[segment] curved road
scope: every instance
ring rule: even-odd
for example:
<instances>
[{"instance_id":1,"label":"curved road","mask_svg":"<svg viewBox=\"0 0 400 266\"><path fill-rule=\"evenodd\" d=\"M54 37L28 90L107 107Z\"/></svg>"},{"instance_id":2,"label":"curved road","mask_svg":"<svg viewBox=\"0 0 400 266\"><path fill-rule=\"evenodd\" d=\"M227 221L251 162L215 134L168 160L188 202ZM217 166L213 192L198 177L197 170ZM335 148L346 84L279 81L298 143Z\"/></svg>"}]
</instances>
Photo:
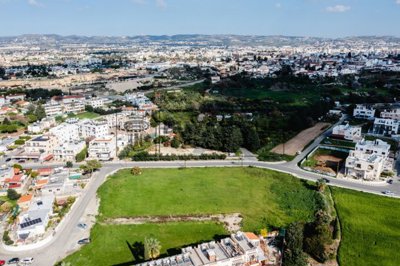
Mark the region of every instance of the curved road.
<instances>
[{"instance_id":1,"label":"curved road","mask_svg":"<svg viewBox=\"0 0 400 266\"><path fill-rule=\"evenodd\" d=\"M108 175L122 168L137 166L144 168L168 168L191 167L230 167L251 166L270 169L291 174L299 178L314 181L322 177L326 178L330 181L329 185L337 186L381 195L383 190L391 189L396 195L400 195L400 183L396 180L393 185L385 184L373 186L370 183L354 182L343 179L337 179L305 171L299 168L297 164L313 149L319 144L322 139L329 135L331 130L328 130L320 136L307 148L291 162L283 163L274 163L260 162L250 155L246 154L243 161L231 161L227 160L219 161L200 161L144 162L111 162L105 163L102 169L95 173L92 179L86 188L84 194L79 197L68 215L64 218L64 222L60 225L53 239L47 244L39 248L33 250L20 252L12 252L5 250L3 246L0 246L0 259L8 259L12 257L34 257L35 261L32 265L51 266L61 259L66 255L76 248L78 240L83 237L84 232L77 227L84 214L89 202L95 198L97 190L106 179ZM45 165L31 164L24 167L37 168L42 167ZM53 166L64 166L60 164L50 164Z\"/></svg>"}]
</instances>

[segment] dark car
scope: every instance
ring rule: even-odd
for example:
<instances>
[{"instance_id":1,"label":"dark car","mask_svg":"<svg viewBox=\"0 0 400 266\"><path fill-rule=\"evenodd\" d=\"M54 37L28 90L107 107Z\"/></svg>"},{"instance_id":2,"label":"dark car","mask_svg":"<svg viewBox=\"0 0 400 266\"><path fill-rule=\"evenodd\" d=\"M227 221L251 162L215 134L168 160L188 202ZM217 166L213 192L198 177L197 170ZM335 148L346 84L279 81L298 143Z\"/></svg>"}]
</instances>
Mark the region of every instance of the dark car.
<instances>
[{"instance_id":1,"label":"dark car","mask_svg":"<svg viewBox=\"0 0 400 266\"><path fill-rule=\"evenodd\" d=\"M90 238L85 238L80 240L79 239L78 244L82 245L90 243Z\"/></svg>"},{"instance_id":2,"label":"dark car","mask_svg":"<svg viewBox=\"0 0 400 266\"><path fill-rule=\"evenodd\" d=\"M387 183L392 184L393 184L393 180L391 179L387 181Z\"/></svg>"},{"instance_id":3,"label":"dark car","mask_svg":"<svg viewBox=\"0 0 400 266\"><path fill-rule=\"evenodd\" d=\"M15 257L16 258L13 258L9 260L8 259L8 264L15 264L19 263L20 259Z\"/></svg>"},{"instance_id":4,"label":"dark car","mask_svg":"<svg viewBox=\"0 0 400 266\"><path fill-rule=\"evenodd\" d=\"M8 158L4 161L7 162L8 162L12 160L12 158Z\"/></svg>"},{"instance_id":5,"label":"dark car","mask_svg":"<svg viewBox=\"0 0 400 266\"><path fill-rule=\"evenodd\" d=\"M23 159L22 159L17 162L19 163L23 163L27 162Z\"/></svg>"}]
</instances>

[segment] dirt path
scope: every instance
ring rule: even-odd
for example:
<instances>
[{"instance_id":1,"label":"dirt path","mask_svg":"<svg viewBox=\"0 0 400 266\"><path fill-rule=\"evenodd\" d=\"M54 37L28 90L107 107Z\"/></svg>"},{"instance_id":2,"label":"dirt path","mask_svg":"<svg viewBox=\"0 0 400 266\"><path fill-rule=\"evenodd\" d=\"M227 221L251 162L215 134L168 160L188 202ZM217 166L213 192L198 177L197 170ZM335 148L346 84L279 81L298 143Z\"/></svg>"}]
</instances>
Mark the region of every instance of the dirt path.
<instances>
[{"instance_id":1,"label":"dirt path","mask_svg":"<svg viewBox=\"0 0 400 266\"><path fill-rule=\"evenodd\" d=\"M305 146L321 134L326 127L330 125L329 123L317 123L316 125L310 128L306 129L302 131L294 137L285 143L285 145L283 149L283 144L281 144L272 149L271 151L275 153L282 154L283 150L286 155L290 155L295 156L298 151L302 151Z\"/></svg>"},{"instance_id":2,"label":"dirt path","mask_svg":"<svg viewBox=\"0 0 400 266\"><path fill-rule=\"evenodd\" d=\"M125 225L127 224L131 224L135 225L149 223L159 223L176 222L199 221L215 221L223 223L226 230L230 232L235 232L240 230L242 218L240 213L235 213L231 214L225 214L205 215L171 216L146 216L130 218L123 218L107 219L102 223L107 224L117 225L121 224Z\"/></svg>"}]
</instances>

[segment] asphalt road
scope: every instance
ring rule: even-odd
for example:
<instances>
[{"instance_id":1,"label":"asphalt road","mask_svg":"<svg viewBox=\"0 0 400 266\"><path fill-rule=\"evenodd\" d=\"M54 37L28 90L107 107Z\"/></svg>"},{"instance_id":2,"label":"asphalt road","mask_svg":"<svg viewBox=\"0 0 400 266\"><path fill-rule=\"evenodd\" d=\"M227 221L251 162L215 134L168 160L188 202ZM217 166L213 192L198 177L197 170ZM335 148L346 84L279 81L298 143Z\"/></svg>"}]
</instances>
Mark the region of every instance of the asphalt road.
<instances>
[{"instance_id":1,"label":"asphalt road","mask_svg":"<svg viewBox=\"0 0 400 266\"><path fill-rule=\"evenodd\" d=\"M354 182L343 179L337 179L305 171L299 168L297 164L327 136L331 133L330 128L320 136L299 155L293 161L285 163L274 163L260 162L252 158L250 154L246 154L241 161L231 161L227 160L219 161L165 161L155 162L110 162L104 163L103 168L94 174L93 178L83 195L79 198L58 230L51 242L37 249L23 252L11 252L4 250L3 246L0 246L0 259L8 259L12 257L34 257L35 261L32 265L45 266L51 266L77 247L77 241L87 234L77 227L89 203L96 195L96 191L106 179L106 176L122 168L126 168L136 166L143 168L169 168L192 167L241 167L252 166L269 169L292 174L298 178L315 181L323 177L329 180L329 185L335 186L382 195L382 191L387 190L393 191L396 195L400 195L400 183L397 179L392 185L386 184L374 186L367 182ZM26 164L25 167L30 168L37 168L45 166L40 164ZM53 164L45 164L56 167L65 165L64 164Z\"/></svg>"}]
</instances>

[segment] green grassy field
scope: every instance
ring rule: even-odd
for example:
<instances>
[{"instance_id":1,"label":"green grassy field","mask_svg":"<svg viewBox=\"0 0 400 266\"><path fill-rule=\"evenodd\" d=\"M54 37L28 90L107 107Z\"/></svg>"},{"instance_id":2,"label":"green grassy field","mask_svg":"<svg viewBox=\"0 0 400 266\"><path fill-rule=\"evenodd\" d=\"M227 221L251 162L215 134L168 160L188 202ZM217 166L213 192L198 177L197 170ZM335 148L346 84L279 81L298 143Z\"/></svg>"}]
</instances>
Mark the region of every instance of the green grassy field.
<instances>
[{"instance_id":1,"label":"green grassy field","mask_svg":"<svg viewBox=\"0 0 400 266\"><path fill-rule=\"evenodd\" d=\"M400 200L337 188L333 188L333 193L342 227L342 241L339 250L339 261L341 266L356 266L360 265L377 266L383 265L388 266L398 266L400 262L400 255L398 251L400 248Z\"/></svg>"},{"instance_id":2,"label":"green grassy field","mask_svg":"<svg viewBox=\"0 0 400 266\"><path fill-rule=\"evenodd\" d=\"M267 170L246 167L242 168L167 169L144 169L142 176L132 176L129 169L122 170L108 179L98 192L101 200L100 213L100 219L107 218L154 215L174 215L229 213L240 212L244 217L243 224L244 230L258 230L266 226L283 226L293 221L302 220L306 221L312 219L315 208L314 190L309 188L301 181L288 175Z\"/></svg>"},{"instance_id":3,"label":"green grassy field","mask_svg":"<svg viewBox=\"0 0 400 266\"><path fill-rule=\"evenodd\" d=\"M126 263L125 265L132 265L141 261L135 259L133 254L138 251L135 247L133 252L130 251L129 244L132 248L135 242L142 243L146 237L155 236L160 242L162 247L161 252L162 256L176 254L184 246L189 244L213 240L216 237L227 234L222 226L214 223L201 223L188 222L184 223L150 224L136 225L102 225L96 224L91 232L91 236L92 242L84 247L79 251L67 257L64 262L69 262L74 266L116 265ZM127 263L132 262L132 264Z\"/></svg>"},{"instance_id":4,"label":"green grassy field","mask_svg":"<svg viewBox=\"0 0 400 266\"><path fill-rule=\"evenodd\" d=\"M100 115L96 113L92 112L85 112L83 113L77 114L76 117L80 119L94 119L99 117Z\"/></svg>"}]
</instances>

